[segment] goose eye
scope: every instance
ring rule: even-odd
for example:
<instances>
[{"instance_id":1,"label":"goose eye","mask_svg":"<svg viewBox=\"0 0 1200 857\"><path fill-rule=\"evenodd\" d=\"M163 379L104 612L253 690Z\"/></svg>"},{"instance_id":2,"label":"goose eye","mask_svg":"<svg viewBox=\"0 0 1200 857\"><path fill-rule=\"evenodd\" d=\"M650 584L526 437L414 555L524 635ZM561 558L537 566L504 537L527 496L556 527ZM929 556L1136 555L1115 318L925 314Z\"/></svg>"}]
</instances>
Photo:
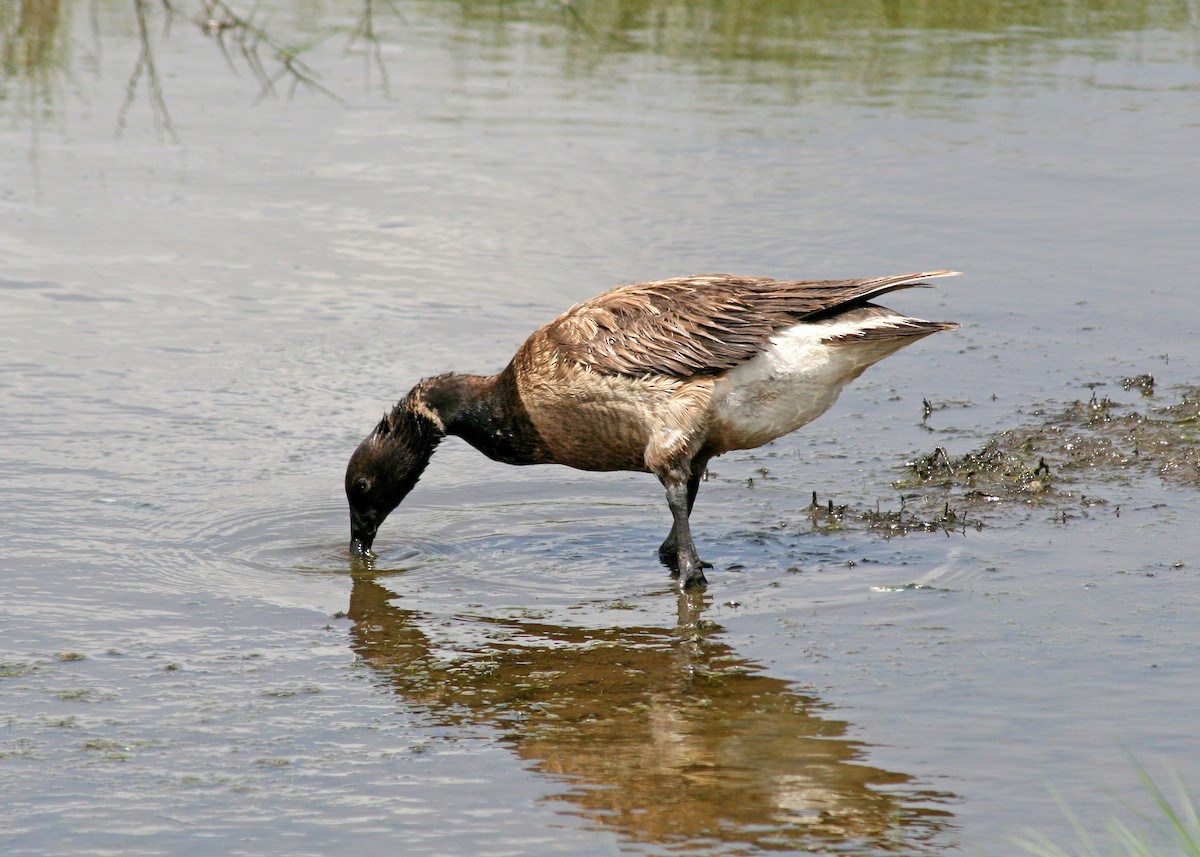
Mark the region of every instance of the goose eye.
<instances>
[{"instance_id":1,"label":"goose eye","mask_svg":"<svg viewBox=\"0 0 1200 857\"><path fill-rule=\"evenodd\" d=\"M370 481L365 477L361 477L355 481L354 486L357 493L364 495L369 492L371 485Z\"/></svg>"}]
</instances>

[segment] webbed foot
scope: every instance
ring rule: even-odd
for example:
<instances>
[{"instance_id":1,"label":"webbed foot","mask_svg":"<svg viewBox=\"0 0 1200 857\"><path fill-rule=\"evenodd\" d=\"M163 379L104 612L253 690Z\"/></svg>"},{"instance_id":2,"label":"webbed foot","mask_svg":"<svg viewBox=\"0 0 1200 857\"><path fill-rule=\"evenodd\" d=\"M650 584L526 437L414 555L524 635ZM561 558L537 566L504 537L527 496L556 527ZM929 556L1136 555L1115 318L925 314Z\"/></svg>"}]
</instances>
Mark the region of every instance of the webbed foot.
<instances>
[{"instance_id":1,"label":"webbed foot","mask_svg":"<svg viewBox=\"0 0 1200 857\"><path fill-rule=\"evenodd\" d=\"M662 543L658 549L658 554L660 562L672 570L674 577L678 572L678 549L673 539L669 538ZM715 566L710 562L704 561L696 557L696 561L701 569L712 568Z\"/></svg>"},{"instance_id":2,"label":"webbed foot","mask_svg":"<svg viewBox=\"0 0 1200 857\"><path fill-rule=\"evenodd\" d=\"M677 580L683 589L706 586L708 582L703 572L704 568L712 568L714 564L701 560L695 555L681 557L676 549L667 550L665 545L659 551L660 561L671 570L671 577Z\"/></svg>"}]
</instances>

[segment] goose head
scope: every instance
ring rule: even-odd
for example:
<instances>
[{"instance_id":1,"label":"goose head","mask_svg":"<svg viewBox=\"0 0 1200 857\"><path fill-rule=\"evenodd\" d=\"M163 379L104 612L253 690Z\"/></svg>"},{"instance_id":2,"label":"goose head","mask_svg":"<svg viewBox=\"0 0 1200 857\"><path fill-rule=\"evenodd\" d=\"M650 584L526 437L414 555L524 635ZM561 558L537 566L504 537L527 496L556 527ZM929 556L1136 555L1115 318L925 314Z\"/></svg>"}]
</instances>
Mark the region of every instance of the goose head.
<instances>
[{"instance_id":1,"label":"goose head","mask_svg":"<svg viewBox=\"0 0 1200 857\"><path fill-rule=\"evenodd\" d=\"M359 445L349 460L345 475L345 490L350 510L351 538L349 549L352 556L372 556L371 547L381 524L412 490L421 476L442 436L433 420L412 410L405 401L396 406Z\"/></svg>"}]
</instances>

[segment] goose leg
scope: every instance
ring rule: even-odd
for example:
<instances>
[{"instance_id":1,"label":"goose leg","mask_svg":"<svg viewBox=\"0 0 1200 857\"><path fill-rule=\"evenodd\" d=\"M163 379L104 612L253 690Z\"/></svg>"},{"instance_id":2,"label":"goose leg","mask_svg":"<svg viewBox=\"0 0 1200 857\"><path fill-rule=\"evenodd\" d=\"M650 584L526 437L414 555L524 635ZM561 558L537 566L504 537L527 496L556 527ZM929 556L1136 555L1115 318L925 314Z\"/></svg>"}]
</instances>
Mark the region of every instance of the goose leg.
<instances>
[{"instance_id":1,"label":"goose leg","mask_svg":"<svg viewBox=\"0 0 1200 857\"><path fill-rule=\"evenodd\" d=\"M699 485L705 471L706 462L693 462L687 484L687 503L686 507L689 518L694 506L698 491ZM671 531L658 550L660 559L663 563L673 567L675 563L677 552L677 531L673 523ZM704 569L713 567L711 563L702 561L701 565Z\"/></svg>"},{"instance_id":2,"label":"goose leg","mask_svg":"<svg viewBox=\"0 0 1200 857\"><path fill-rule=\"evenodd\" d=\"M683 473L673 469L660 477L666 489L667 501L674 521L671 533L660 551L660 556L664 556L664 549L668 549L667 557L673 561L669 562L684 588L705 585L707 581L703 573L704 563L700 560L690 532L689 515L698 487L699 478L697 472L702 473L702 469L688 474L686 481Z\"/></svg>"}]
</instances>

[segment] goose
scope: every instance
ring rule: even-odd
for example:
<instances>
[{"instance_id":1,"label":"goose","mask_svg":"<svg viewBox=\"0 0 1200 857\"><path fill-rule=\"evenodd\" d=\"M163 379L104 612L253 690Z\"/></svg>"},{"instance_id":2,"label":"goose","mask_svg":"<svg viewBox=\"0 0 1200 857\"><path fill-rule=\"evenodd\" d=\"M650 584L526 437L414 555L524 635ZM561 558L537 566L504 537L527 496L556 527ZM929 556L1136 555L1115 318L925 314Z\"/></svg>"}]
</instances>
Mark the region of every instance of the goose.
<instances>
[{"instance_id":1,"label":"goose","mask_svg":"<svg viewBox=\"0 0 1200 857\"><path fill-rule=\"evenodd\" d=\"M436 448L448 434L460 437L492 460L516 465L559 464L587 471L651 472L663 485L673 524L658 553L683 588L708 584L688 521L708 461L728 451L756 448L805 426L832 406L845 385L875 363L926 335L959 327L957 323L915 319L870 302L889 291L929 285L926 280L959 274L941 270L874 278L801 281L727 275L702 275L623 285L574 306L531 334L502 371L491 375L448 373L422 379L380 421L350 456L344 480L351 521L350 555L370 558L378 528L415 486Z\"/></svg>"}]
</instances>

